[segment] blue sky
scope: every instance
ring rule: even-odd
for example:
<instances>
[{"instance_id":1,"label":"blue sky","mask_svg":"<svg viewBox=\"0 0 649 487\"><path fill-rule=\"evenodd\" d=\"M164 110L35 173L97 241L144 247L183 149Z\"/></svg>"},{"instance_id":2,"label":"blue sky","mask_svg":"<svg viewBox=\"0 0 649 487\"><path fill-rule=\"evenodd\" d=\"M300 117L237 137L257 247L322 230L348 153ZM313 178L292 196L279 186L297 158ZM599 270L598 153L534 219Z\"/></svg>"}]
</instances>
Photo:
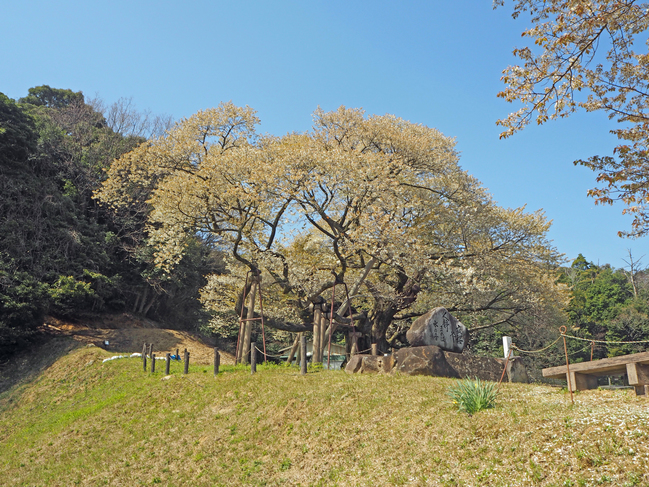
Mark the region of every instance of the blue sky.
<instances>
[{"instance_id":1,"label":"blue sky","mask_svg":"<svg viewBox=\"0 0 649 487\"><path fill-rule=\"evenodd\" d=\"M228 100L255 108L262 121L260 131L277 135L311 128L311 115L318 105L328 111L341 105L364 108L368 114L391 114L436 128L456 139L462 166L482 182L502 206L544 210L553 225L549 235L555 246L571 260L581 251L589 260L622 268L629 247L637 258L647 253L647 239L631 240L618 238L616 231L630 228L630 218L621 215L622 206L598 207L585 193L595 185L595 174L571 161L593 155L610 155L617 140L607 132L615 126L602 114L579 114L564 120L531 127L507 140L499 140L496 120L516 108L495 97L501 89L500 72L514 61L511 50L524 44L520 36L528 18L511 19L511 4L493 11L491 0L415 1L268 1L121 1L2 1L0 20L0 91L15 99L26 95L28 88L42 84L84 92L89 98L98 95L108 103L130 96L139 108L179 118Z\"/></svg>"}]
</instances>

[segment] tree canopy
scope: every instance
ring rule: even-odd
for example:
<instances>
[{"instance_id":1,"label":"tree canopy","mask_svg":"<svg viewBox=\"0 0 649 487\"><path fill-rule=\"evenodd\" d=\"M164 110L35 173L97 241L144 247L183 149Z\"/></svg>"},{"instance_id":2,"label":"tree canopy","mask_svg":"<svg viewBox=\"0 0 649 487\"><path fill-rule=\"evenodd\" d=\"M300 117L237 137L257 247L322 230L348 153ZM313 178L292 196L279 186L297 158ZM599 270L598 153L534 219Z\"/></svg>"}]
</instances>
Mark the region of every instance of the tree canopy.
<instances>
[{"instance_id":1,"label":"tree canopy","mask_svg":"<svg viewBox=\"0 0 649 487\"><path fill-rule=\"evenodd\" d=\"M571 287L571 299L566 309L571 332L581 337L618 342L627 342L640 341L649 339L649 309L648 305L649 289L646 270L638 266L630 266L629 270L615 269L608 265L595 265L580 254L569 267L561 270L560 280ZM634 353L646 350L646 343L612 343L610 344L598 344L594 351L594 358ZM590 346L585 351L583 342L574 342L570 344L576 353L581 352L581 359L589 359Z\"/></svg>"},{"instance_id":2,"label":"tree canopy","mask_svg":"<svg viewBox=\"0 0 649 487\"><path fill-rule=\"evenodd\" d=\"M427 304L444 305L475 320L475 326L487 327L510 322L544 303L561 303L563 293L550 276L559 256L546 239L548 224L542 214L499 208L480 184L460 168L453 140L436 130L388 115L367 117L362 110L343 108L330 112L316 110L312 131L278 137L257 135L255 128L259 121L253 109L223 102L219 107L202 111L179 122L163 136L151 140L115 161L96 197L115 208L129 207L143 194L149 195L148 231L156 249L156 263L169 273L182 256L185 243L194 235L210 235L216 245L230 254L230 275L244 277L248 271L263 281L268 298L294 310L281 312L267 321L277 328L292 331L309 331L318 326L312 307L323 306L335 284L348 283L354 297L354 320L369 341L388 347L386 333L396 320L404 323L413 316L407 312L421 295L429 297ZM223 299L218 295L232 291L232 280L217 276L203 298L217 310L222 303L241 303L239 298ZM335 297L336 307L322 312L333 313L339 328L352 326L343 312L349 304ZM394 338L403 337L403 329L395 329Z\"/></svg>"}]
</instances>

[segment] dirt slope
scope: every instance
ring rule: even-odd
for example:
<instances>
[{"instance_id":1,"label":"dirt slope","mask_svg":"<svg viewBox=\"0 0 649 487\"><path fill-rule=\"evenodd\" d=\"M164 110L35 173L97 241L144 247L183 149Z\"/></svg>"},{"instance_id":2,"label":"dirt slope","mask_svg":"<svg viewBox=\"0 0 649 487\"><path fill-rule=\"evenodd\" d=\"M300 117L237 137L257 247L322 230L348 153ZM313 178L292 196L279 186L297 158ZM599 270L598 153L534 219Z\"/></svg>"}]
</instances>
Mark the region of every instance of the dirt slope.
<instances>
[{"instance_id":1,"label":"dirt slope","mask_svg":"<svg viewBox=\"0 0 649 487\"><path fill-rule=\"evenodd\" d=\"M51 317L47 318L43 326L44 335L41 341L28 350L14 356L10 359L0 363L0 393L21 382L28 380L47 368L60 357L81 346L94 345L116 354L141 352L144 343L153 343L153 351L158 356L163 356L168 352L173 354L179 349L181 356L185 348L190 352L191 363L206 365L213 362L214 347L205 343L198 337L187 332L161 328L156 322L125 313L116 315L107 315L97 319L77 322L65 321ZM222 364L234 364L234 358L232 354L220 349Z\"/></svg>"},{"instance_id":2,"label":"dirt slope","mask_svg":"<svg viewBox=\"0 0 649 487\"><path fill-rule=\"evenodd\" d=\"M60 336L68 336L83 344L93 344L115 354L141 352L144 343L153 344L153 351L159 356L163 356L168 352L174 354L178 349L182 355L184 348L190 352L192 362L198 364L212 364L214 354L213 347L205 343L199 338L187 332L161 328L156 322L125 313L118 315L108 315L99 319L77 323L66 322L53 318L49 318L44 325L53 333ZM233 355L221 350L221 364L234 364Z\"/></svg>"}]
</instances>

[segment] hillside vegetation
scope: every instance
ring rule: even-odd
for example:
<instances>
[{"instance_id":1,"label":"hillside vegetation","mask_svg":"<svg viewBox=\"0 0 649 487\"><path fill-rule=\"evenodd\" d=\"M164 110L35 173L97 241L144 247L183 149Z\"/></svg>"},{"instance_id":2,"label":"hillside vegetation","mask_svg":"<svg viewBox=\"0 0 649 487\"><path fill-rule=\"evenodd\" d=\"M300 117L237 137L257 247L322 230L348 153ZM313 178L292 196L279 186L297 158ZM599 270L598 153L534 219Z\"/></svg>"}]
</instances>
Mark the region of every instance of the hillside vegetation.
<instances>
[{"instance_id":1,"label":"hillside vegetation","mask_svg":"<svg viewBox=\"0 0 649 487\"><path fill-rule=\"evenodd\" d=\"M196 328L205 314L197 300L199 288L205 284L204 276L218 269L218 255L200 241L191 242L190 251L174 273L162 276L154 270L152 253L147 243L143 220L135 209L119 215L99 205L93 196L112 160L131 150L168 126L170 121L135 111L128 100L121 100L107 107L99 99L89 100L80 92L53 88L43 85L29 90L28 96L15 101L0 93L0 357L5 357L33 342L46 315L75 320L99 316L104 313L132 312L142 317L164 321L168 328Z\"/></svg>"},{"instance_id":2,"label":"hillside vegetation","mask_svg":"<svg viewBox=\"0 0 649 487\"><path fill-rule=\"evenodd\" d=\"M542 385L503 384L496 408L469 416L456 410L446 393L453 380L440 378L375 375L354 375L318 369L302 377L297 369L280 366L260 366L256 376L240 366L224 366L216 379L209 366L192 366L188 377L181 374L182 364L173 363L171 377L142 371L140 359L102 360L112 355L96 347L86 346L64 355L35 380L0 394L0 478L9 485L496 485L647 485L646 466L649 462L649 402L630 391L588 391L577 394L574 408L564 390Z\"/></svg>"}]
</instances>

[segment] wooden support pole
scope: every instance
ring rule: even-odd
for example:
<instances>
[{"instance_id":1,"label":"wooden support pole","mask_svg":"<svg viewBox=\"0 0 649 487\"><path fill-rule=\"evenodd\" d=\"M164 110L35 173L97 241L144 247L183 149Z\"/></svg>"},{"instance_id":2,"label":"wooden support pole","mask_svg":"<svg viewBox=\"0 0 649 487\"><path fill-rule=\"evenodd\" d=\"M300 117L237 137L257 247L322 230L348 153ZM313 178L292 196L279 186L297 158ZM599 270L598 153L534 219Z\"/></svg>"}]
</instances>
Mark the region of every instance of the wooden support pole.
<instances>
[{"instance_id":1,"label":"wooden support pole","mask_svg":"<svg viewBox=\"0 0 649 487\"><path fill-rule=\"evenodd\" d=\"M376 356L378 355L378 344L376 343L371 343L371 355Z\"/></svg>"},{"instance_id":2,"label":"wooden support pole","mask_svg":"<svg viewBox=\"0 0 649 487\"><path fill-rule=\"evenodd\" d=\"M251 342L250 352L250 356L251 374L255 374L256 372L257 359L256 361L257 352L256 347L254 341L252 344Z\"/></svg>"},{"instance_id":3,"label":"wooden support pole","mask_svg":"<svg viewBox=\"0 0 649 487\"><path fill-rule=\"evenodd\" d=\"M146 353L143 353L142 355L143 367L143 371L146 372L147 370L147 358Z\"/></svg>"},{"instance_id":4,"label":"wooden support pole","mask_svg":"<svg viewBox=\"0 0 649 487\"><path fill-rule=\"evenodd\" d=\"M220 362L220 354L217 349L218 348L214 347L214 374L215 378L217 376L219 372Z\"/></svg>"},{"instance_id":5,"label":"wooden support pole","mask_svg":"<svg viewBox=\"0 0 649 487\"><path fill-rule=\"evenodd\" d=\"M566 367L567 373L566 373L568 388L570 392L572 405L574 406L573 390L570 371L569 366L569 360L567 350L567 346L565 336L566 329L565 325L560 327L560 332L562 336L563 340L565 356L566 360Z\"/></svg>"},{"instance_id":6,"label":"wooden support pole","mask_svg":"<svg viewBox=\"0 0 649 487\"><path fill-rule=\"evenodd\" d=\"M142 354L143 356L147 354L147 344L145 341L143 345Z\"/></svg>"},{"instance_id":7,"label":"wooden support pole","mask_svg":"<svg viewBox=\"0 0 649 487\"><path fill-rule=\"evenodd\" d=\"M149 349L148 354L151 359L153 352L153 344L151 344L153 343L149 344Z\"/></svg>"},{"instance_id":8,"label":"wooden support pole","mask_svg":"<svg viewBox=\"0 0 649 487\"><path fill-rule=\"evenodd\" d=\"M190 354L185 348L184 355L184 374L188 374L189 370L189 366Z\"/></svg>"},{"instance_id":9,"label":"wooden support pole","mask_svg":"<svg viewBox=\"0 0 649 487\"><path fill-rule=\"evenodd\" d=\"M155 373L155 354L152 353L151 358L151 373Z\"/></svg>"},{"instance_id":10,"label":"wooden support pole","mask_svg":"<svg viewBox=\"0 0 649 487\"><path fill-rule=\"evenodd\" d=\"M329 325L325 334L327 342L327 369L329 369L331 361L331 342L332 336L334 329L334 324L333 319L334 315L335 293L335 287L336 289L335 282L332 290L331 301L329 312Z\"/></svg>"},{"instance_id":11,"label":"wooden support pole","mask_svg":"<svg viewBox=\"0 0 649 487\"><path fill-rule=\"evenodd\" d=\"M349 335L349 333L345 333L345 363L349 363L351 359L351 355L352 341Z\"/></svg>"},{"instance_id":12,"label":"wooden support pole","mask_svg":"<svg viewBox=\"0 0 649 487\"><path fill-rule=\"evenodd\" d=\"M321 321L322 313L321 308L319 304L315 305L313 321L313 330L312 353L312 361L315 365L315 363L321 362L320 354L321 346L321 333L322 319Z\"/></svg>"},{"instance_id":13,"label":"wooden support pole","mask_svg":"<svg viewBox=\"0 0 649 487\"><path fill-rule=\"evenodd\" d=\"M302 333L298 333L295 338L294 342L288 355L287 362L289 366L295 358L295 354L298 349L300 340Z\"/></svg>"},{"instance_id":14,"label":"wooden support pole","mask_svg":"<svg viewBox=\"0 0 649 487\"><path fill-rule=\"evenodd\" d=\"M246 275L246 277L242 295L241 306L241 312L239 318L239 332L237 338L237 344L235 356L235 365L242 363L243 346L243 342L245 331L246 323L243 318L246 307L247 292L249 271Z\"/></svg>"},{"instance_id":15,"label":"wooden support pole","mask_svg":"<svg viewBox=\"0 0 649 487\"><path fill-rule=\"evenodd\" d=\"M263 302L261 284L261 274L259 277L259 286L258 293L259 297L260 313L260 317L262 333L263 352L264 358L264 363L266 366L267 362L266 340L265 338L265 328L264 319Z\"/></svg>"},{"instance_id":16,"label":"wooden support pole","mask_svg":"<svg viewBox=\"0 0 649 487\"><path fill-rule=\"evenodd\" d=\"M244 320L242 315L239 321L239 333L237 337L237 346L235 354L235 364L238 364L242 362L243 344L243 338L244 338L246 322ZM245 298L242 304L242 314L245 307Z\"/></svg>"},{"instance_id":17,"label":"wooden support pole","mask_svg":"<svg viewBox=\"0 0 649 487\"><path fill-rule=\"evenodd\" d=\"M251 343L254 314L255 300L258 288L259 282L258 278L253 277L250 292L248 296L249 300L247 318L244 329L243 342L241 345L242 349L242 363L248 364Z\"/></svg>"},{"instance_id":18,"label":"wooden support pole","mask_svg":"<svg viewBox=\"0 0 649 487\"><path fill-rule=\"evenodd\" d=\"M357 355L359 350L358 347L358 338L362 337L362 333L358 332L350 332L348 335L349 339L351 339L352 343L350 353L351 356Z\"/></svg>"},{"instance_id":19,"label":"wooden support pole","mask_svg":"<svg viewBox=\"0 0 649 487\"><path fill-rule=\"evenodd\" d=\"M306 375L307 371L307 350L306 335L302 334L300 342L300 349L301 373L302 375Z\"/></svg>"},{"instance_id":20,"label":"wooden support pole","mask_svg":"<svg viewBox=\"0 0 649 487\"><path fill-rule=\"evenodd\" d=\"M166 353L165 376L166 375L170 375L170 369L171 355L170 353Z\"/></svg>"},{"instance_id":21,"label":"wooden support pole","mask_svg":"<svg viewBox=\"0 0 649 487\"><path fill-rule=\"evenodd\" d=\"M324 363L324 352L327 348L328 341L327 340L327 335L331 330L331 328L327 326L328 321L327 318L327 314L323 312L320 321L320 349L318 355L320 358L320 362Z\"/></svg>"},{"instance_id":22,"label":"wooden support pole","mask_svg":"<svg viewBox=\"0 0 649 487\"><path fill-rule=\"evenodd\" d=\"M325 333L325 337L323 345L323 352L322 356L324 357L324 349L326 348L328 353L327 368L329 368L330 364L331 346L331 342L333 333L337 330L337 324L334 322L330 322L329 326L326 329Z\"/></svg>"}]
</instances>

